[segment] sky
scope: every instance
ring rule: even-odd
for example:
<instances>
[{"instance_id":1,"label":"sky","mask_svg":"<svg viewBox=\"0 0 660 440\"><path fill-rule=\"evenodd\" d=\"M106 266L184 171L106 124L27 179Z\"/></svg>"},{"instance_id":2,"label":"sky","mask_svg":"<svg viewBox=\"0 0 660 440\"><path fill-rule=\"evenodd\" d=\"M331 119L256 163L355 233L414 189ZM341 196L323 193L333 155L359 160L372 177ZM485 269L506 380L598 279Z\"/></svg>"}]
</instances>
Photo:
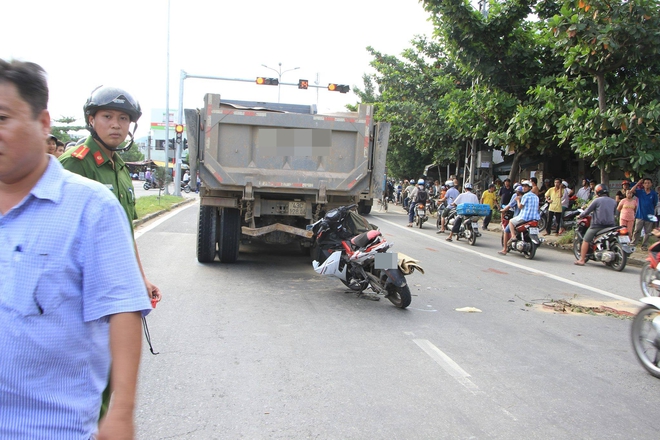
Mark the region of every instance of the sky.
<instances>
[{"instance_id":1,"label":"sky","mask_svg":"<svg viewBox=\"0 0 660 440\"><path fill-rule=\"evenodd\" d=\"M319 83L325 86L330 82L362 87L362 74L373 72L366 47L370 46L384 54L399 55L416 35L432 35L433 28L421 3L416 0L313 0L309 1L281 0L277 2L264 0L170 0L169 77L169 103L171 111L178 108L180 70L192 75L252 79L258 76L277 77L277 73L261 64L284 71L297 67L301 69L283 73L282 82L297 83L298 79L307 79L312 85L319 74ZM113 0L109 2L92 2L88 0L62 0L36 3L27 1L5 2L0 30L0 58L35 62L47 70L50 90L49 110L53 119L72 116L82 119L82 106L93 89L100 85L110 85L126 89L139 100L143 111L136 137L148 135L152 109L164 109L167 101L167 0ZM206 93L219 93L223 98L277 102L279 89L274 86L259 86L254 83L192 79L184 81L184 108L200 108ZM294 86L281 86L281 103L318 104L319 112L345 111L344 105L358 102L352 91L346 94L319 89L300 90Z\"/></svg>"}]
</instances>

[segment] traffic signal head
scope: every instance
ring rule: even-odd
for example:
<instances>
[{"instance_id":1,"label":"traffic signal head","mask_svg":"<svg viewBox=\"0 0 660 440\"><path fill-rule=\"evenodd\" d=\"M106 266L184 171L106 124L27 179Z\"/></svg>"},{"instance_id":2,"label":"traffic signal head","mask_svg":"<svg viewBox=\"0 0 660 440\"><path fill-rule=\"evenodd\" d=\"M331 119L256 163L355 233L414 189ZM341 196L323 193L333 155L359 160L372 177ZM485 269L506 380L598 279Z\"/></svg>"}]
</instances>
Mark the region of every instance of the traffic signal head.
<instances>
[{"instance_id":1,"label":"traffic signal head","mask_svg":"<svg viewBox=\"0 0 660 440\"><path fill-rule=\"evenodd\" d=\"M309 84L309 80L299 79L298 88L301 89L308 89Z\"/></svg>"},{"instance_id":2,"label":"traffic signal head","mask_svg":"<svg viewBox=\"0 0 660 440\"><path fill-rule=\"evenodd\" d=\"M256 80L256 84L261 85L278 85L279 83L278 79L276 78L257 77Z\"/></svg>"},{"instance_id":3,"label":"traffic signal head","mask_svg":"<svg viewBox=\"0 0 660 440\"><path fill-rule=\"evenodd\" d=\"M328 86L328 90L331 91L337 91L341 93L347 93L350 89L351 88L347 85L332 83L331 82Z\"/></svg>"},{"instance_id":4,"label":"traffic signal head","mask_svg":"<svg viewBox=\"0 0 660 440\"><path fill-rule=\"evenodd\" d=\"M175 127L176 139L176 143L181 143L182 141L182 135L184 128L184 126L180 124L177 124Z\"/></svg>"}]
</instances>

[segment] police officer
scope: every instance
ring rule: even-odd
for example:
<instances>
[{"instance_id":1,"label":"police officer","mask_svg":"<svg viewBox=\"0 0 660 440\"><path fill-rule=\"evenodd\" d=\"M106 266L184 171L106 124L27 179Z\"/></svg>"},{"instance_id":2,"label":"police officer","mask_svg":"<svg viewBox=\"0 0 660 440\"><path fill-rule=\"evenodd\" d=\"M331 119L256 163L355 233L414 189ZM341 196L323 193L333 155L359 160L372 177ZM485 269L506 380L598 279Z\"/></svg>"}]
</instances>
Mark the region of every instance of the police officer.
<instances>
[{"instance_id":1,"label":"police officer","mask_svg":"<svg viewBox=\"0 0 660 440\"><path fill-rule=\"evenodd\" d=\"M131 229L133 230L132 221L137 218L132 180L125 163L117 152L126 151L131 148L138 120L142 114L139 103L128 93L122 89L111 87L99 87L93 91L83 107L86 126L90 133L84 143L63 153L59 158L65 169L101 183L113 192L126 212ZM150 282L145 276L136 245L135 251L148 294L153 300L160 301L161 295L159 288ZM135 124L133 132L129 132L131 123ZM127 136L130 136L130 142L124 145Z\"/></svg>"}]
</instances>

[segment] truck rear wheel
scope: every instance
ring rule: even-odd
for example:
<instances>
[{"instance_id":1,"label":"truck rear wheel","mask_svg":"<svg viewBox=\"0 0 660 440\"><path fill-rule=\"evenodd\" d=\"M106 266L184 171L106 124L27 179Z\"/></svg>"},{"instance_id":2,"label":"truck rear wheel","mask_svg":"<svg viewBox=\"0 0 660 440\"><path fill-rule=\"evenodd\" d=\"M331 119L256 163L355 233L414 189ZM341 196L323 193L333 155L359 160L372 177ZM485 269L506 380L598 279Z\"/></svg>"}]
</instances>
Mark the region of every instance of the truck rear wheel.
<instances>
[{"instance_id":1,"label":"truck rear wheel","mask_svg":"<svg viewBox=\"0 0 660 440\"><path fill-rule=\"evenodd\" d=\"M197 249L197 258L200 263L210 263L214 261L216 252L216 232L218 216L216 207L200 205L198 224Z\"/></svg>"},{"instance_id":2,"label":"truck rear wheel","mask_svg":"<svg viewBox=\"0 0 660 440\"><path fill-rule=\"evenodd\" d=\"M220 233L218 250L219 258L222 263L232 263L237 262L239 251L241 232L241 225L240 210L233 208L223 208L220 217Z\"/></svg>"},{"instance_id":3,"label":"truck rear wheel","mask_svg":"<svg viewBox=\"0 0 660 440\"><path fill-rule=\"evenodd\" d=\"M373 205L367 205L365 201L363 200L358 203L358 214L362 215L366 215L370 213L372 206Z\"/></svg>"}]
</instances>

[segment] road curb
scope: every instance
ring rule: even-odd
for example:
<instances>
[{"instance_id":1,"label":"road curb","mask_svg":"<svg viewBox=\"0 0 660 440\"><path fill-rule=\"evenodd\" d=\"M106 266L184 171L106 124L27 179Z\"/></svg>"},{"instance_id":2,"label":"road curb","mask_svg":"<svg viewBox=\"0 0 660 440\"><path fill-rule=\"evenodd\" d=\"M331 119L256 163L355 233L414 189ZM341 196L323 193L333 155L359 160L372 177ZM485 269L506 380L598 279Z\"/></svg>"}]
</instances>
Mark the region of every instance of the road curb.
<instances>
[{"instance_id":1,"label":"road curb","mask_svg":"<svg viewBox=\"0 0 660 440\"><path fill-rule=\"evenodd\" d=\"M143 217L133 221L133 225L134 229L139 226L149 221L175 209L181 206L199 201L195 198L187 198L180 202L173 205L169 209L165 209L152 213L148 214Z\"/></svg>"}]
</instances>

